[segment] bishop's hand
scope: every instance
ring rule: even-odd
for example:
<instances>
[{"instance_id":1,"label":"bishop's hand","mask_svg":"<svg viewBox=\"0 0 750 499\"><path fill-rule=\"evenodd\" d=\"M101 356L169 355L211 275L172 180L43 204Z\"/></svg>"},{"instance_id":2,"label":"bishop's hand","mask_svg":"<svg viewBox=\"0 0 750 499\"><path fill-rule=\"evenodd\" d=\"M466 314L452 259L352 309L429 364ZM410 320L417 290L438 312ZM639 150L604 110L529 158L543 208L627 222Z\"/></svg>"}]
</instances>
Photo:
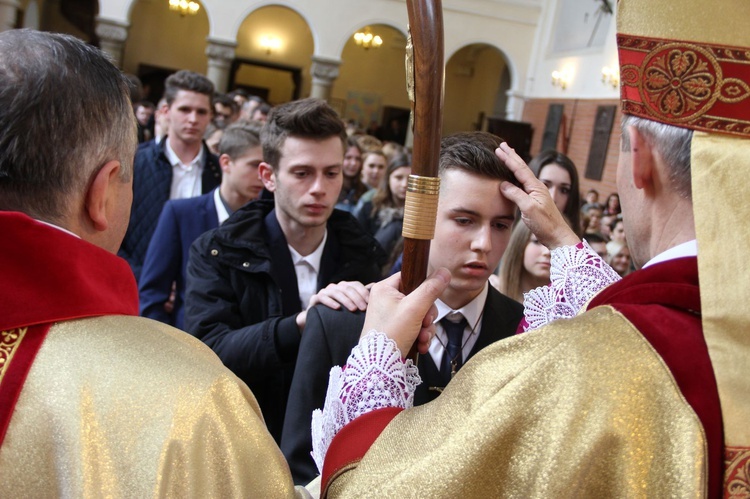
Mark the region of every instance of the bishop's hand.
<instances>
[{"instance_id":1,"label":"bishop's hand","mask_svg":"<svg viewBox=\"0 0 750 499\"><path fill-rule=\"evenodd\" d=\"M395 341L401 353L402 357L406 357L416 339L417 348L420 353L426 353L435 330L433 322L438 314L434 303L446 288L450 280L450 273L445 269L438 269L425 279L421 285L408 295L404 295L399 291L400 273L395 274L373 286L370 293L369 302L362 334L366 334L372 330L382 332Z\"/></svg>"},{"instance_id":2,"label":"bishop's hand","mask_svg":"<svg viewBox=\"0 0 750 499\"><path fill-rule=\"evenodd\" d=\"M503 195L517 205L522 214L522 220L536 236L539 241L551 250L555 249L561 246L570 246L578 244L580 240L566 222L563 216L557 208L547 188L533 173L526 164L507 143L502 143L495 152L499 159L505 163L523 187L522 189L506 181L501 183L500 190Z\"/></svg>"}]
</instances>

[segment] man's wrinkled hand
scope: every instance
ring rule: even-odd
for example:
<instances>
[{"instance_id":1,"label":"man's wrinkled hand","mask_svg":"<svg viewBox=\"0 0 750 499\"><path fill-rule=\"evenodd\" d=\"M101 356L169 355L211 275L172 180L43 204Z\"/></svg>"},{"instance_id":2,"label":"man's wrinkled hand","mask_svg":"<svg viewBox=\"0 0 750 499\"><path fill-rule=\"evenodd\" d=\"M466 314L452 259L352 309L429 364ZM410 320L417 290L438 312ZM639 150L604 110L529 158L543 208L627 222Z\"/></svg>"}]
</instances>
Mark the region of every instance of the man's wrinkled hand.
<instances>
[{"instance_id":1,"label":"man's wrinkled hand","mask_svg":"<svg viewBox=\"0 0 750 499\"><path fill-rule=\"evenodd\" d=\"M575 245L580 242L574 231L569 227L560 211L556 207L547 187L533 173L526 164L507 143L502 143L495 152L499 159L505 163L523 187L522 189L506 181L502 182L500 188L502 195L516 204L522 213L522 220L536 236L539 241L551 250L561 246Z\"/></svg>"},{"instance_id":2,"label":"man's wrinkled hand","mask_svg":"<svg viewBox=\"0 0 750 499\"><path fill-rule=\"evenodd\" d=\"M413 344L417 341L417 348L420 353L426 353L435 330L433 323L437 315L437 310L434 304L446 288L450 280L450 273L445 269L439 269L434 272L413 292L405 296L399 290L401 274L397 273L374 285L371 290L368 308L363 329L363 335L372 330L381 331L395 341L403 357L407 356Z\"/></svg>"}]
</instances>

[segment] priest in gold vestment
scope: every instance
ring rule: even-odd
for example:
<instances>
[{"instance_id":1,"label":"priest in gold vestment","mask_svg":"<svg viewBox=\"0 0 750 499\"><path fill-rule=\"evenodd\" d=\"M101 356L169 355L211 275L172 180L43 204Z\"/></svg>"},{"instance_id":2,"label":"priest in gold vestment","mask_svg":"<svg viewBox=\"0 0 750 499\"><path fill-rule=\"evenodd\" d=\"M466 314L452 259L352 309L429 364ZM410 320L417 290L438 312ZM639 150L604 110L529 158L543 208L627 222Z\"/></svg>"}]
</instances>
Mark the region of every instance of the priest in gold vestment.
<instances>
[{"instance_id":1,"label":"priest in gold vestment","mask_svg":"<svg viewBox=\"0 0 750 499\"><path fill-rule=\"evenodd\" d=\"M101 52L72 37L14 29L0 34L0 234L0 390L0 497L292 497L307 494L294 488L286 462L266 429L254 396L206 346L183 332L137 316L137 288L127 263L115 256L127 224L132 196L132 167L137 135L126 79Z\"/></svg>"},{"instance_id":2,"label":"priest in gold vestment","mask_svg":"<svg viewBox=\"0 0 750 499\"><path fill-rule=\"evenodd\" d=\"M652 2L647 0L619 0L617 13L623 120L617 179L628 243L639 270L621 280L609 280L605 264L567 229L541 184L506 144L496 152L515 172L524 190L505 183L499 193L517 202L525 222L552 251L552 287L532 293L525 301L527 321L541 327L493 345L469 361L435 402L411 409L415 379L412 365L401 360L417 337L423 346L430 334L431 303L449 277L439 270L407 298L397 293L398 277L373 287L362 337L343 370L333 369L325 409L314 416L314 455L322 465L322 494L331 497L750 497L750 286L747 279L747 232L740 225L750 217L747 200L750 166L750 33L744 21L750 14L750 3L745 0Z\"/></svg>"}]
</instances>

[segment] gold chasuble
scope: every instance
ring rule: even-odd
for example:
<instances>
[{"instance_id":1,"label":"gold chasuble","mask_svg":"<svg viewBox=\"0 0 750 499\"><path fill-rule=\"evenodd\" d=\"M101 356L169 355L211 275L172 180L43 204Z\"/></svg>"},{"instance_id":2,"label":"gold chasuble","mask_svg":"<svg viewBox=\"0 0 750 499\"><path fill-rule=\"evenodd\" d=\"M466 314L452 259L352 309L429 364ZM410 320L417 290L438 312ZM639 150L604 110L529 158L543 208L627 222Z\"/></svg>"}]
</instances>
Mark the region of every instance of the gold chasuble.
<instances>
[{"instance_id":1,"label":"gold chasuble","mask_svg":"<svg viewBox=\"0 0 750 499\"><path fill-rule=\"evenodd\" d=\"M431 497L438 498L528 497L703 497L707 486L706 440L700 421L682 395L667 366L638 330L611 307L600 307L574 319L558 321L542 329L498 342L476 355L454 378L441 396L429 404L404 411L389 424L352 473L343 470L328 488L328 497Z\"/></svg>"},{"instance_id":2,"label":"gold chasuble","mask_svg":"<svg viewBox=\"0 0 750 499\"><path fill-rule=\"evenodd\" d=\"M399 413L391 408L364 414L344 427L329 446L323 472L323 493L335 497L750 497L750 292L747 221L750 217L750 56L749 0L619 0L617 18L622 114L693 131L690 146L691 200L699 256L667 259L631 274L597 294L584 314L493 345L469 361L435 402ZM648 220L630 221L637 230L655 229ZM644 139L669 142L668 131Z\"/></svg>"},{"instance_id":3,"label":"gold chasuble","mask_svg":"<svg viewBox=\"0 0 750 499\"><path fill-rule=\"evenodd\" d=\"M296 492L285 460L266 429L258 406L247 386L227 370L212 351L190 335L152 320L131 316L137 313L137 295L133 276L125 261L91 244L18 213L0 212L0 229L9 244L0 245L0 295L2 344L0 351L0 453L0 498L90 497L294 497Z\"/></svg>"}]
</instances>

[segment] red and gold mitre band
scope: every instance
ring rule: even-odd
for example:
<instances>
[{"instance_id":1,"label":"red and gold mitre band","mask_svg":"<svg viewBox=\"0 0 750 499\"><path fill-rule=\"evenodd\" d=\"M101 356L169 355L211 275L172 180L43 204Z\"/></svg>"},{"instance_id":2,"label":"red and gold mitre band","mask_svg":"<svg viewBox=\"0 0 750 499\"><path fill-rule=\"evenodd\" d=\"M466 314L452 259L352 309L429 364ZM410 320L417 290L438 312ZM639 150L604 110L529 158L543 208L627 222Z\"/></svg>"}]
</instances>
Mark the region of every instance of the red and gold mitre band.
<instances>
[{"instance_id":1,"label":"red and gold mitre band","mask_svg":"<svg viewBox=\"0 0 750 499\"><path fill-rule=\"evenodd\" d=\"M750 82L750 48L715 45L618 34L618 48L620 60L621 97L623 113L689 129L750 137L750 86L745 82Z\"/></svg>"}]
</instances>

